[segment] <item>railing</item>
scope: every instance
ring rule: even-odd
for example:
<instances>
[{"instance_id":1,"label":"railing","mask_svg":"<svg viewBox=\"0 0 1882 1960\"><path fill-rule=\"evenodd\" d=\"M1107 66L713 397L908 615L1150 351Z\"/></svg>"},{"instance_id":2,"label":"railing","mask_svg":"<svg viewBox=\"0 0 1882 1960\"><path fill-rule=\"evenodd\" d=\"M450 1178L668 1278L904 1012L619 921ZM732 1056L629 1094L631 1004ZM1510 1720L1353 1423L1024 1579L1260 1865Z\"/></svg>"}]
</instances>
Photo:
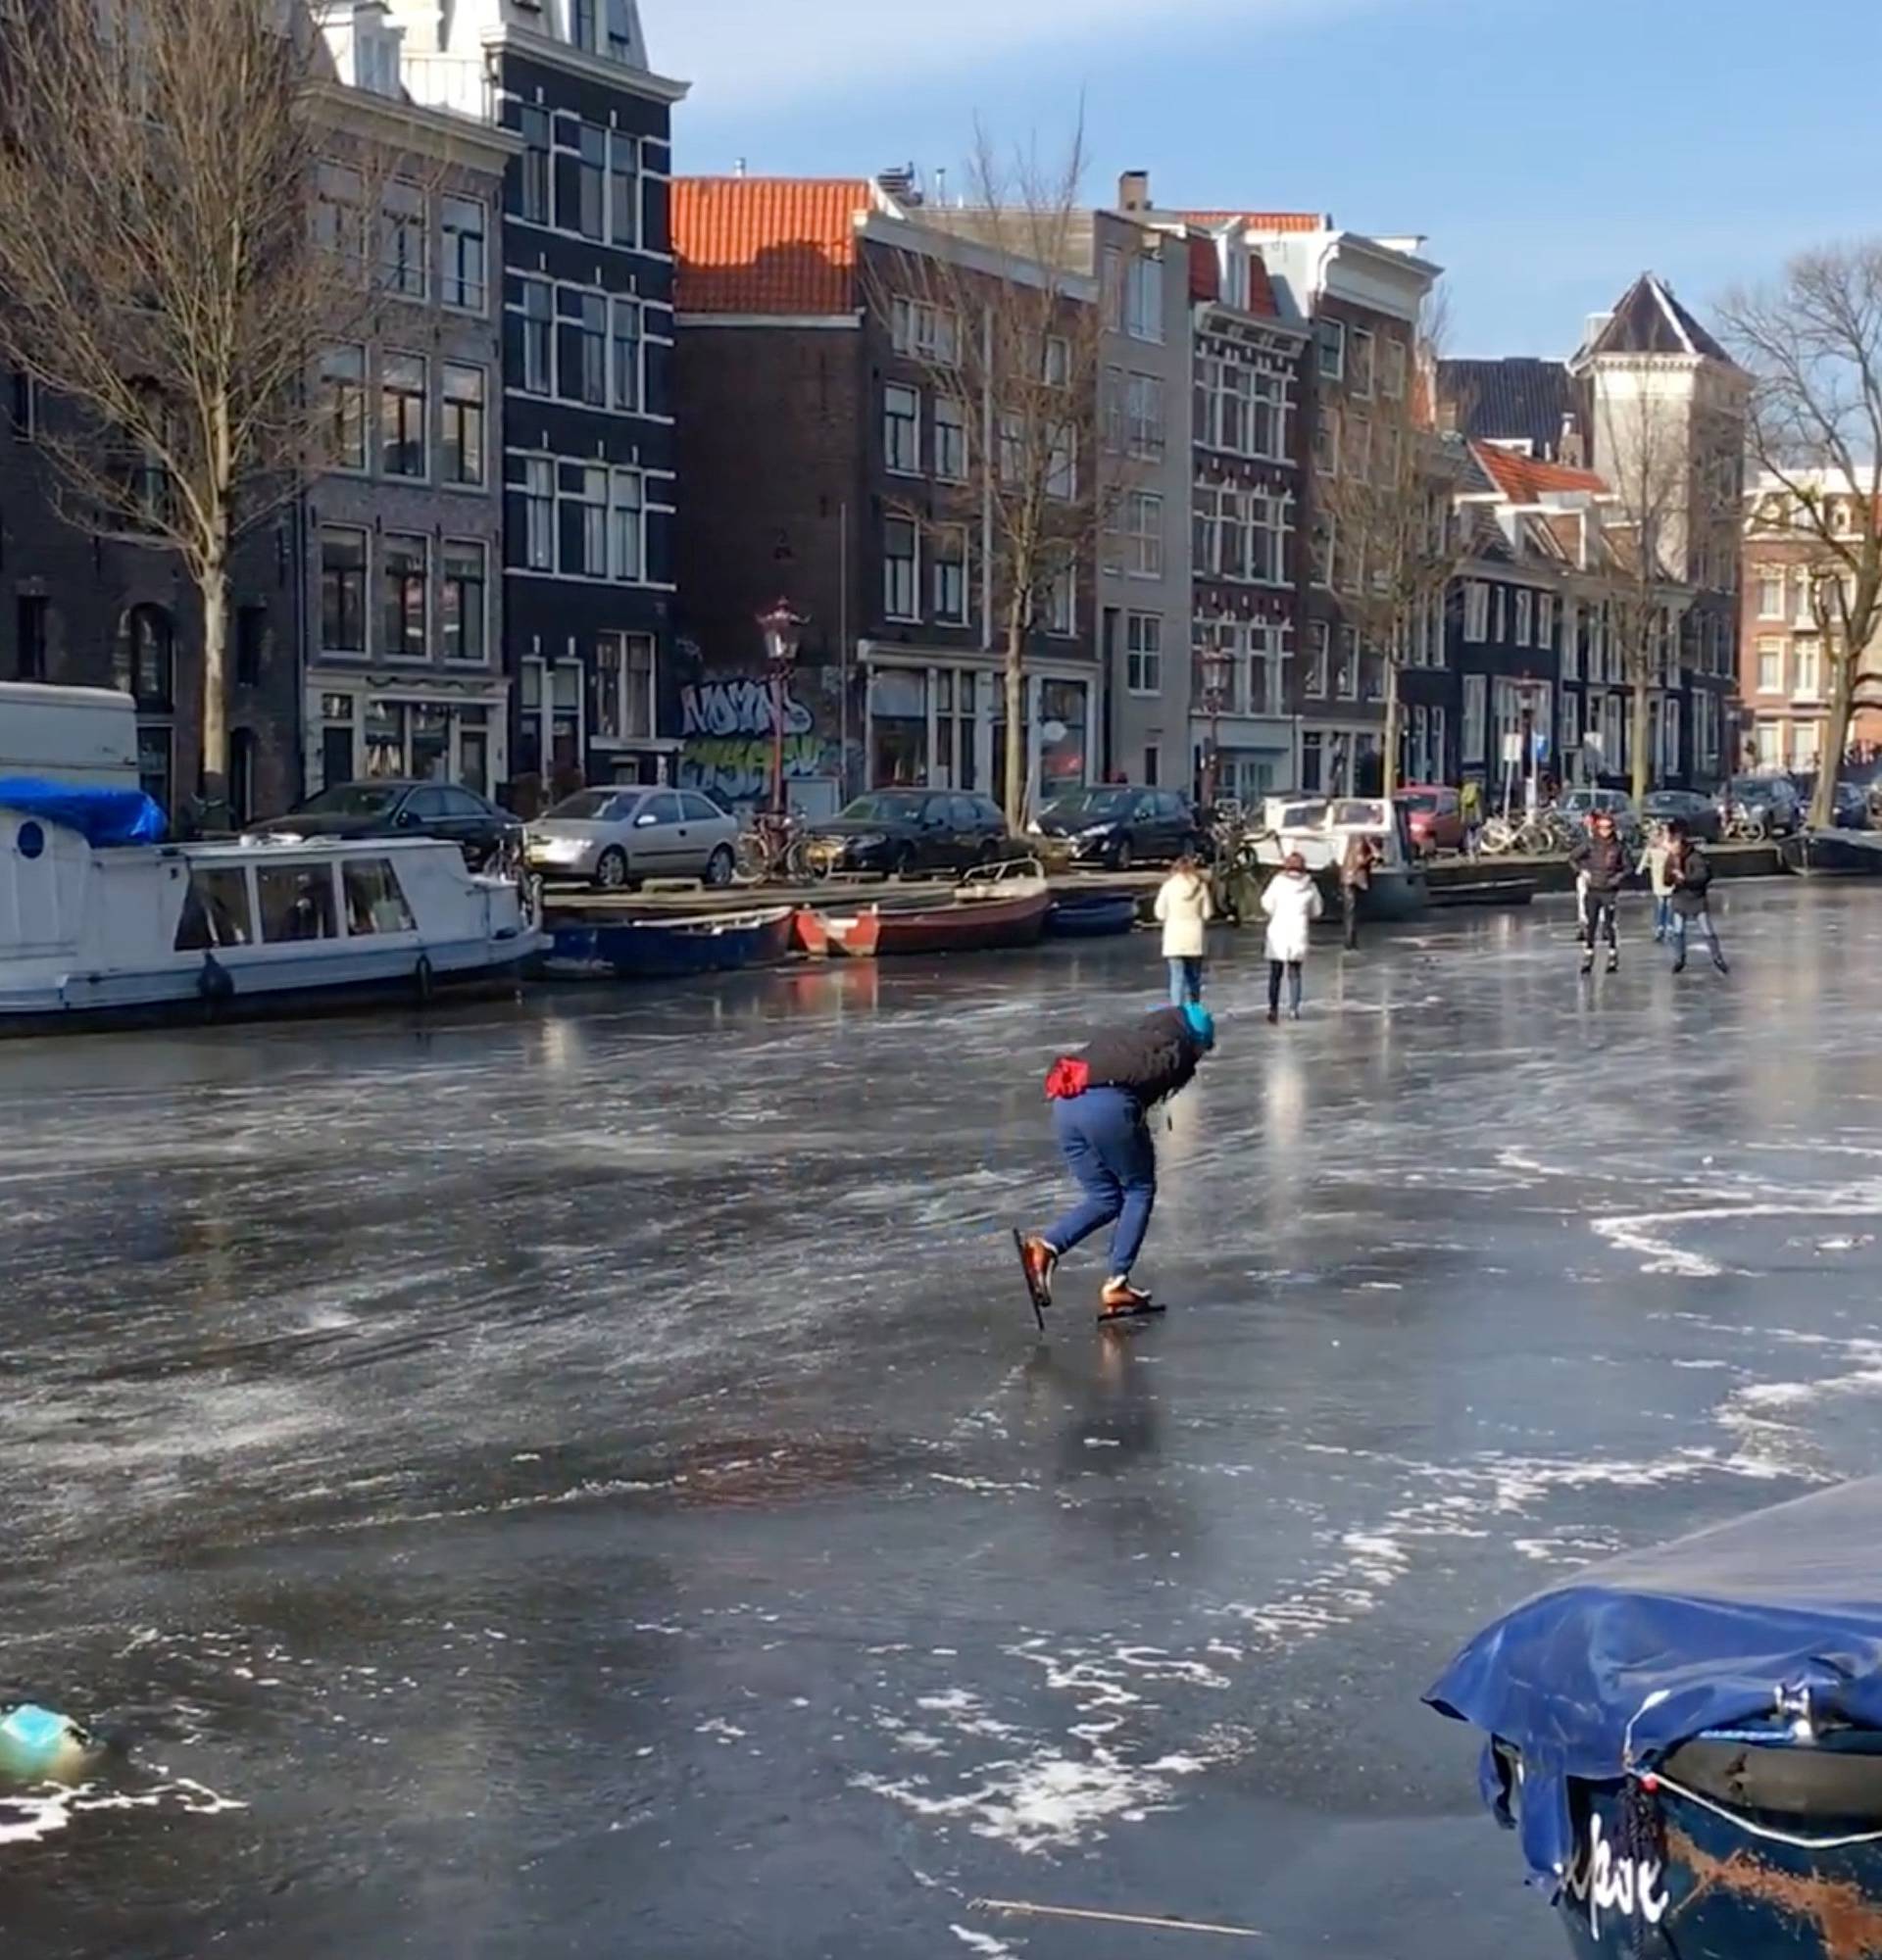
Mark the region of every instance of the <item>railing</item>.
<instances>
[{"instance_id":1,"label":"railing","mask_svg":"<svg viewBox=\"0 0 1882 1960\"><path fill-rule=\"evenodd\" d=\"M495 84L480 57L423 54L407 54L401 61L401 82L414 101L426 106L452 110L483 122L494 122L497 117Z\"/></svg>"}]
</instances>

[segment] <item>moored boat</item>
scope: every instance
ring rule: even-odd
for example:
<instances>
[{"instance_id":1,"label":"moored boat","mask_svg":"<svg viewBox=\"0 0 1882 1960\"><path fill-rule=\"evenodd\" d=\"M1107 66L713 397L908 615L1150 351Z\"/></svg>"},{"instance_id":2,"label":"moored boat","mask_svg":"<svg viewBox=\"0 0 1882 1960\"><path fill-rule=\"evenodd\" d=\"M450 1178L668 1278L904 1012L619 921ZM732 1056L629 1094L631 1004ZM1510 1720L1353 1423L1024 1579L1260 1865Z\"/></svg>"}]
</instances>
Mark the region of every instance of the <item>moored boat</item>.
<instances>
[{"instance_id":1,"label":"moored boat","mask_svg":"<svg viewBox=\"0 0 1882 1960\"><path fill-rule=\"evenodd\" d=\"M669 917L650 916L602 922L573 920L556 925L541 964L546 977L566 979L650 979L685 977L777 963L791 951L795 907L783 906L739 912Z\"/></svg>"},{"instance_id":2,"label":"moored boat","mask_svg":"<svg viewBox=\"0 0 1882 1960\"><path fill-rule=\"evenodd\" d=\"M1468 1643L1425 1699L1487 1734L1481 1787L1499 1819L1517 1827L1533 1882L1558 1903L1573 1949L1586 1960L1760 1960L1778 1954L1844 1960L1882 1952L1882 1479L1866 1479L1766 1509L1669 1544L1591 1566L1513 1609Z\"/></svg>"},{"instance_id":3,"label":"moored boat","mask_svg":"<svg viewBox=\"0 0 1882 1960\"><path fill-rule=\"evenodd\" d=\"M1388 799L1358 797L1272 797L1264 802L1264 830L1253 842L1261 864L1276 869L1290 853L1300 853L1332 912L1341 906L1340 868L1350 842L1357 836L1370 840L1377 854L1361 906L1361 916L1370 922L1400 922L1422 916L1428 902L1427 881L1411 847L1404 808Z\"/></svg>"},{"instance_id":4,"label":"moored boat","mask_svg":"<svg viewBox=\"0 0 1882 1960\"><path fill-rule=\"evenodd\" d=\"M1778 847L1779 858L1786 869L1805 875L1858 876L1882 876L1882 832L1836 828L1805 830L1781 841Z\"/></svg>"},{"instance_id":5,"label":"moored boat","mask_svg":"<svg viewBox=\"0 0 1882 1960\"><path fill-rule=\"evenodd\" d=\"M1020 859L973 869L941 901L870 906L852 917L825 914L830 944L854 955L904 956L1017 948L1035 945L1043 934L1052 898L1048 882L1036 860Z\"/></svg>"},{"instance_id":6,"label":"moored boat","mask_svg":"<svg viewBox=\"0 0 1882 1960\"><path fill-rule=\"evenodd\" d=\"M1055 894L1047 914L1045 929L1049 937L1090 938L1120 935L1130 932L1138 919L1139 895L1131 892L1097 891L1089 893L1075 892Z\"/></svg>"}]
</instances>

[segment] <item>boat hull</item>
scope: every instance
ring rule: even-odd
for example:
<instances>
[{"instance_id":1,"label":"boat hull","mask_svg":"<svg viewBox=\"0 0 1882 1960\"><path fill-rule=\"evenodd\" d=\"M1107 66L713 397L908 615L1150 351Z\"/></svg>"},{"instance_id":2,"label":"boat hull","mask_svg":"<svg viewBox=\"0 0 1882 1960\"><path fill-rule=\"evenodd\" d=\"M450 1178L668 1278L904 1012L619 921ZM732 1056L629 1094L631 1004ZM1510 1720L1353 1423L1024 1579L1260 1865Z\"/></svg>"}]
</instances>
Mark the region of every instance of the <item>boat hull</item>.
<instances>
[{"instance_id":1,"label":"boat hull","mask_svg":"<svg viewBox=\"0 0 1882 1960\"><path fill-rule=\"evenodd\" d=\"M1036 892L1011 898L957 900L945 906L910 911L884 911L879 914L878 956L890 956L1013 949L1036 945L1043 934L1052 897L1043 887Z\"/></svg>"},{"instance_id":2,"label":"boat hull","mask_svg":"<svg viewBox=\"0 0 1882 1960\"><path fill-rule=\"evenodd\" d=\"M557 926L541 964L544 976L557 979L651 980L692 977L780 962L791 949L794 908L786 906L756 913L666 920L647 918L596 924L571 923Z\"/></svg>"},{"instance_id":3,"label":"boat hull","mask_svg":"<svg viewBox=\"0 0 1882 1960\"><path fill-rule=\"evenodd\" d=\"M1785 839L1779 846L1780 858L1787 869L1808 876L1882 876L1882 832L1832 829L1812 830Z\"/></svg>"},{"instance_id":4,"label":"boat hull","mask_svg":"<svg viewBox=\"0 0 1882 1960\"><path fill-rule=\"evenodd\" d=\"M1125 893L1059 898L1052 905L1047 915L1045 929L1047 936L1057 938L1090 938L1122 935L1131 931L1136 923L1138 905L1137 895Z\"/></svg>"}]
</instances>

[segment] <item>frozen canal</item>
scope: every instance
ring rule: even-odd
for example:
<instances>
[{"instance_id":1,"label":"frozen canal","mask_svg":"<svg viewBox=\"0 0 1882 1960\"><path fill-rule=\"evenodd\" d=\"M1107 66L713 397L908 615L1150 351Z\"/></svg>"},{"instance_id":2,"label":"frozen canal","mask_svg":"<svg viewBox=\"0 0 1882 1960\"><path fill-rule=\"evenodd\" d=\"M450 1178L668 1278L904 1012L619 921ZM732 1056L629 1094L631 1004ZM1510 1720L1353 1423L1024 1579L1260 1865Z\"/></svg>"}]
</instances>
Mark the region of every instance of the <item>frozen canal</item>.
<instances>
[{"instance_id":1,"label":"frozen canal","mask_svg":"<svg viewBox=\"0 0 1882 1960\"><path fill-rule=\"evenodd\" d=\"M1268 1030L1251 938L1216 964L1222 1051L1176 1107L1147 1271L1178 1310L1134 1338L1099 1339L1083 1311L1097 1254L1068 1266L1053 1342L1036 1343L1005 1230L1061 1199L1038 1084L1054 1049L1154 998L1154 940L981 962L793 972L684 994L579 994L412 1025L360 1022L0 1048L0 1285L6 1318L0 1676L128 1735L128 1767L76 1800L0 1804L7 1956L621 1956L690 1960L1381 1952L1400 1960L1527 1960L1560 1937L1475 1799L1472 1740L1416 1705L1453 1644L1494 1609L1575 1562L1881 1465L1882 893L1778 885L1727 893L1722 923L1740 971L1673 980L1633 942L1626 973L1582 988L1560 908L1452 919L1310 965L1308 1020ZM1263 1931L1263 1943L1014 1917L985 1899L1184 1916Z\"/></svg>"}]
</instances>

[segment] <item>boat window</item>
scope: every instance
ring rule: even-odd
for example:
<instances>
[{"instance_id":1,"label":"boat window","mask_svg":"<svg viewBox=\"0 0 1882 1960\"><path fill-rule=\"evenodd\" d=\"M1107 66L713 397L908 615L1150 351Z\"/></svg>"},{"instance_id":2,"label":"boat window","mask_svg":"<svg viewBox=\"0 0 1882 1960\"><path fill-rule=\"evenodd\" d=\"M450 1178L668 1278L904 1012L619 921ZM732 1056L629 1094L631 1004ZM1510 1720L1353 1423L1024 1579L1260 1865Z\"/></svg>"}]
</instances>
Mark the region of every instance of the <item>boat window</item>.
<instances>
[{"instance_id":1,"label":"boat window","mask_svg":"<svg viewBox=\"0 0 1882 1960\"><path fill-rule=\"evenodd\" d=\"M259 866L256 875L263 940L268 943L319 940L337 937L331 868L324 862Z\"/></svg>"},{"instance_id":2,"label":"boat window","mask_svg":"<svg viewBox=\"0 0 1882 1960\"><path fill-rule=\"evenodd\" d=\"M411 932L417 928L389 858L346 860L342 872L348 934L354 936Z\"/></svg>"},{"instance_id":3,"label":"boat window","mask_svg":"<svg viewBox=\"0 0 1882 1960\"><path fill-rule=\"evenodd\" d=\"M238 867L208 868L197 866L192 869L174 942L175 951L206 951L253 944L253 927L245 873Z\"/></svg>"}]
</instances>

